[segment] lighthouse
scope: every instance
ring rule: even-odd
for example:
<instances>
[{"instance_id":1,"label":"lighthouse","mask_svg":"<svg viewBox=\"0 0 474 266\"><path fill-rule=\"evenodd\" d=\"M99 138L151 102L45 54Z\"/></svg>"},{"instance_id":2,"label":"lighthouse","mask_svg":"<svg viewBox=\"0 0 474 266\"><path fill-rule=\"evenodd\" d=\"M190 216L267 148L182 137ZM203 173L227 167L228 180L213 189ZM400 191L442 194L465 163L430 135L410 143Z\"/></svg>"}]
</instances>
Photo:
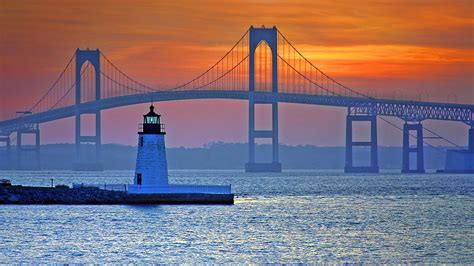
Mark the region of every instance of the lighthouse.
<instances>
[{"instance_id":1,"label":"lighthouse","mask_svg":"<svg viewBox=\"0 0 474 266\"><path fill-rule=\"evenodd\" d=\"M156 194L155 202L194 203L233 203L233 196L230 186L221 185L169 184L165 142L165 129L162 123L160 115L156 113L153 105L151 105L147 114L143 115L143 124L140 124L138 134L137 158L134 179L134 183L126 186L128 194ZM138 202L150 200L153 195L145 195L149 198L133 198L134 200L138 199Z\"/></svg>"},{"instance_id":2,"label":"lighthouse","mask_svg":"<svg viewBox=\"0 0 474 266\"><path fill-rule=\"evenodd\" d=\"M162 124L160 115L154 112L154 105L151 105L148 113L143 116L143 124L140 125L138 135L138 145L134 184L140 186L149 190L154 188L158 190L168 187L168 174L165 144L165 134L164 124Z\"/></svg>"}]
</instances>

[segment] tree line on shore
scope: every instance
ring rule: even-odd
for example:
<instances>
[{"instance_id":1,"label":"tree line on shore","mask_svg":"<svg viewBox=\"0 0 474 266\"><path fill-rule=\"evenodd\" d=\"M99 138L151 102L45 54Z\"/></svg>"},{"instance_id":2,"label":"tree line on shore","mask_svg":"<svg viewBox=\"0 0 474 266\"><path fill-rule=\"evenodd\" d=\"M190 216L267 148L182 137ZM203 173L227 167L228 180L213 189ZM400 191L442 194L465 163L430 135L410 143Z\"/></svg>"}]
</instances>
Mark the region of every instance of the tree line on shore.
<instances>
[{"instance_id":1,"label":"tree line on shore","mask_svg":"<svg viewBox=\"0 0 474 266\"><path fill-rule=\"evenodd\" d=\"M216 142L197 148L175 147L167 148L167 156L169 169L243 169L248 157L248 148L246 143L228 143ZM291 146L285 145L280 145L280 159L284 169L344 169L345 147L322 147L310 145ZM70 169L74 161L75 144L50 144L41 146L40 159L41 169L49 170ZM136 158L136 147L114 144L104 144L102 148L102 161L105 170L117 170L134 169ZM401 169L402 147L379 147L379 165L381 169ZM445 151L449 148L437 148L425 147L425 169L443 169L445 162ZM271 161L271 145L262 144L256 146L256 161ZM354 163L361 165L368 163L370 153L368 149L361 148L354 151ZM5 147L0 147L0 167L5 170L6 158ZM22 161L34 160L34 153L28 153L23 155ZM10 158L14 162L17 157L13 148ZM85 150L93 155L93 147L89 146Z\"/></svg>"}]
</instances>

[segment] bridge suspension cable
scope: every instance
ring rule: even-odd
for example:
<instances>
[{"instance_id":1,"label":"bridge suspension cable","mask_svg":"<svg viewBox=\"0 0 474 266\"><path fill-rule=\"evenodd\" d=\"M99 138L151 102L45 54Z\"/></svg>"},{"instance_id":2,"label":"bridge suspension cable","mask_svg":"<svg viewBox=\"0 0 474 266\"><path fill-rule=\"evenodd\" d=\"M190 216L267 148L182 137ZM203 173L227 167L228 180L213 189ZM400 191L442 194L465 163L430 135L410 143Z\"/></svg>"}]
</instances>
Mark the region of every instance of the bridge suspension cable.
<instances>
[{"instance_id":1,"label":"bridge suspension cable","mask_svg":"<svg viewBox=\"0 0 474 266\"><path fill-rule=\"evenodd\" d=\"M62 97L63 97L62 91L64 91L65 86L73 80L73 72L74 68L72 63L75 59L76 53L74 53L56 80L52 84L41 98L31 107L27 110L30 112L36 113L44 111L50 110L50 106L51 102ZM24 116L25 114L20 115Z\"/></svg>"},{"instance_id":2,"label":"bridge suspension cable","mask_svg":"<svg viewBox=\"0 0 474 266\"><path fill-rule=\"evenodd\" d=\"M305 93L322 95L326 95L345 96L356 97L373 98L369 96L356 91L340 83L322 71L311 62L278 30L278 56L283 63L280 70L281 83L280 87L282 92L299 93ZM301 77L295 78L291 72L292 69L294 71ZM316 88L312 88L314 84Z\"/></svg>"},{"instance_id":3,"label":"bridge suspension cable","mask_svg":"<svg viewBox=\"0 0 474 266\"><path fill-rule=\"evenodd\" d=\"M132 78L126 74L113 63L101 52L100 53L101 57L105 63L102 68L106 70L101 70L101 75L112 82L116 83L118 85L127 85L126 88L131 90L131 91L140 93L158 91L157 89L148 86ZM104 92L107 92L107 89L113 89L112 86L108 86L107 82L104 82L105 88ZM112 94L108 94L104 93L106 97L115 96ZM115 73L112 71L116 71ZM119 95L122 96L124 95Z\"/></svg>"},{"instance_id":4,"label":"bridge suspension cable","mask_svg":"<svg viewBox=\"0 0 474 266\"><path fill-rule=\"evenodd\" d=\"M74 82L67 90L64 94L54 105L50 107L50 110L54 109L59 106L65 106L60 104L70 93L76 85L76 82ZM84 75L91 65L89 62L87 62L85 67L84 68L81 72L81 77L85 76ZM67 102L65 105L67 106ZM71 100L72 102L72 99Z\"/></svg>"},{"instance_id":5,"label":"bridge suspension cable","mask_svg":"<svg viewBox=\"0 0 474 266\"><path fill-rule=\"evenodd\" d=\"M379 116L378 118L380 119L391 126L403 132L403 128L402 128L394 123L383 117ZM458 148L462 148L462 147L451 141L447 139L424 127L423 129L424 129L429 132L434 134L445 141L446 141L451 144ZM437 151L444 154L446 152L445 151L438 147L430 143L423 139L423 143ZM412 133L409 133L410 137L414 138L415 139L418 137Z\"/></svg>"},{"instance_id":6,"label":"bridge suspension cable","mask_svg":"<svg viewBox=\"0 0 474 266\"><path fill-rule=\"evenodd\" d=\"M246 80L248 80L248 75L245 67L248 56L248 30L244 35L232 46L230 50L208 69L201 74L191 80L174 87L163 89L153 88L141 83L127 75L114 64L102 52L101 55L105 63L101 71L102 81L102 90L105 98L129 95L139 93L144 93L164 91L189 91L201 89L230 90L243 90L247 88Z\"/></svg>"},{"instance_id":7,"label":"bridge suspension cable","mask_svg":"<svg viewBox=\"0 0 474 266\"><path fill-rule=\"evenodd\" d=\"M461 146L450 140L442 136L434 131L429 129L430 128L423 127L423 129L439 138L452 145L458 148L462 148Z\"/></svg>"},{"instance_id":8,"label":"bridge suspension cable","mask_svg":"<svg viewBox=\"0 0 474 266\"><path fill-rule=\"evenodd\" d=\"M298 74L301 78L305 80L311 84L314 85L322 91L320 92L325 92L327 93L326 96L328 95L337 96L344 96L334 91L332 91L317 83L312 80L299 71L282 57L279 55L278 54L279 59L289 68Z\"/></svg>"},{"instance_id":9,"label":"bridge suspension cable","mask_svg":"<svg viewBox=\"0 0 474 266\"><path fill-rule=\"evenodd\" d=\"M233 70L237 69L237 67L242 66L249 53L248 48L249 36L247 30L238 41L232 46L230 50L208 69L201 74L189 81L168 90L168 91L185 90L192 90L204 88L206 85L210 85L226 76ZM232 84L228 84L229 80L224 84L219 84L221 89L229 89L224 87L224 85L233 85L232 89L235 90L236 83L242 83L248 76L242 67L236 74L235 80L231 80ZM240 90L244 88L243 86L239 86ZM247 84L237 84L240 85L245 85L247 88Z\"/></svg>"}]
</instances>

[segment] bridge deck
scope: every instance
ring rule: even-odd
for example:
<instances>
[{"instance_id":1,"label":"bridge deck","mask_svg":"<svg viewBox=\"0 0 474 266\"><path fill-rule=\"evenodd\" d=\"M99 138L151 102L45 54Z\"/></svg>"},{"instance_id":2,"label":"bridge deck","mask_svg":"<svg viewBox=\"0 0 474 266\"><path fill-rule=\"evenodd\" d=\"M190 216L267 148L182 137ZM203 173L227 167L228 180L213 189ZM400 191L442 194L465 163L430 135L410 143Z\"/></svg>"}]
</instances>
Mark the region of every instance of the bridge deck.
<instances>
[{"instance_id":1,"label":"bridge deck","mask_svg":"<svg viewBox=\"0 0 474 266\"><path fill-rule=\"evenodd\" d=\"M468 124L474 125L474 105L466 104L451 104L445 103L399 100L379 99L363 97L326 96L305 94L287 93L257 92L238 91L195 90L191 91L171 91L147 93L102 99L81 104L77 106L74 105L43 112L8 120L0 121L0 135L6 135L17 130L27 124L48 122L73 116L77 113L92 113L101 110L149 102L152 97L155 102L200 99L226 99L247 100L252 96L258 102L277 102L301 104L320 105L344 107L355 107L358 112L386 116L392 116L401 118L407 120L417 120L419 121L429 119L437 120L458 121Z\"/></svg>"}]
</instances>

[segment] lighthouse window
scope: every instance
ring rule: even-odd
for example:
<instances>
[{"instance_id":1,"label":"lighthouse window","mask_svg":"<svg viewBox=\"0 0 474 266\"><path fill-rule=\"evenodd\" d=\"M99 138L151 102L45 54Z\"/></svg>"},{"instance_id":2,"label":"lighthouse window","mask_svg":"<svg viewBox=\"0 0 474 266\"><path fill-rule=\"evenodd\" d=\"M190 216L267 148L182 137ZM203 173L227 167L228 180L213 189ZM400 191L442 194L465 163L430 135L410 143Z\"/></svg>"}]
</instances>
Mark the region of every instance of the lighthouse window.
<instances>
[{"instance_id":1,"label":"lighthouse window","mask_svg":"<svg viewBox=\"0 0 474 266\"><path fill-rule=\"evenodd\" d=\"M143 137L139 137L139 147L143 147Z\"/></svg>"},{"instance_id":2,"label":"lighthouse window","mask_svg":"<svg viewBox=\"0 0 474 266\"><path fill-rule=\"evenodd\" d=\"M146 123L151 124L156 124L157 122L157 117L147 117L146 119Z\"/></svg>"}]
</instances>

